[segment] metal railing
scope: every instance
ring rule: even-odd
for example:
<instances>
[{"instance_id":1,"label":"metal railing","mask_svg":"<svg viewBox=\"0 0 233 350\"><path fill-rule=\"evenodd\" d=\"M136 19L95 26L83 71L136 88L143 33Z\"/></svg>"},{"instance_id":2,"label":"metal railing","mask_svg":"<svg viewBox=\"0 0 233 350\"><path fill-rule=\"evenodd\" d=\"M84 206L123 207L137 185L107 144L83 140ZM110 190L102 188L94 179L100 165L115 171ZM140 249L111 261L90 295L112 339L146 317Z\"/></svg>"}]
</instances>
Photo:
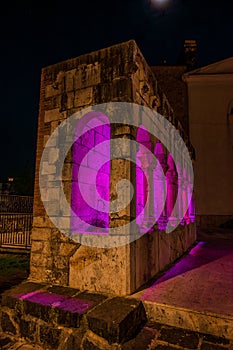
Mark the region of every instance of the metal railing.
<instances>
[{"instance_id":1,"label":"metal railing","mask_svg":"<svg viewBox=\"0 0 233 350\"><path fill-rule=\"evenodd\" d=\"M9 195L4 194L0 194L0 213L32 213L33 207L33 197L29 196Z\"/></svg>"},{"instance_id":2,"label":"metal railing","mask_svg":"<svg viewBox=\"0 0 233 350\"><path fill-rule=\"evenodd\" d=\"M30 249L31 243L31 237L32 221L33 217L32 213L33 203L33 198L31 197L11 195L0 195L0 248L17 248Z\"/></svg>"}]
</instances>

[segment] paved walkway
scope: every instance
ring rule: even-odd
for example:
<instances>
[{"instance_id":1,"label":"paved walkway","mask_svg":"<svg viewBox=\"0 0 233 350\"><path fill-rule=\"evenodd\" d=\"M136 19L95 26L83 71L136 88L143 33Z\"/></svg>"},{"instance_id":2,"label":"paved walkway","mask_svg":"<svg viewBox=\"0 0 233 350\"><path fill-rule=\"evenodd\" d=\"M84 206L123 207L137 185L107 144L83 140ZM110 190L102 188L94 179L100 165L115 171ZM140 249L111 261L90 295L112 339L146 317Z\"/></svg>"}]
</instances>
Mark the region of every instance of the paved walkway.
<instances>
[{"instance_id":1,"label":"paved walkway","mask_svg":"<svg viewBox=\"0 0 233 350\"><path fill-rule=\"evenodd\" d=\"M180 307L226 315L233 316L233 232L224 230L224 234L220 231L206 233L202 232L198 236L199 243L184 257L170 269L149 288L141 293L141 299L159 303L163 303Z\"/></svg>"}]
</instances>

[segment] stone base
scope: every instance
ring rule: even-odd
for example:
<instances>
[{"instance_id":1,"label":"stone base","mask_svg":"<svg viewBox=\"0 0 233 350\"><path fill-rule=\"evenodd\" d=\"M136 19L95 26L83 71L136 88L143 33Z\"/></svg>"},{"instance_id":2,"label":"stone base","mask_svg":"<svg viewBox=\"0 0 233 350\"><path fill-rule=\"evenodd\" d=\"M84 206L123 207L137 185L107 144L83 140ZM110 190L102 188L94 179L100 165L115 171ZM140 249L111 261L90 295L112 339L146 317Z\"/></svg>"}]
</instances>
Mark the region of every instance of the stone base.
<instances>
[{"instance_id":1,"label":"stone base","mask_svg":"<svg viewBox=\"0 0 233 350\"><path fill-rule=\"evenodd\" d=\"M233 317L225 315L221 315L208 312L201 312L194 310L178 307L171 305L161 304L144 300L143 303L148 317L152 322L156 322L168 325L170 326L184 328L189 330L203 333L212 335L216 337L220 337L230 339L231 339L233 343Z\"/></svg>"},{"instance_id":2,"label":"stone base","mask_svg":"<svg viewBox=\"0 0 233 350\"><path fill-rule=\"evenodd\" d=\"M196 215L195 221L198 229L206 229L210 228L212 229L215 227L220 227L230 220L233 220L233 215Z\"/></svg>"},{"instance_id":3,"label":"stone base","mask_svg":"<svg viewBox=\"0 0 233 350\"><path fill-rule=\"evenodd\" d=\"M118 349L120 345L128 341L137 334L145 323L146 319L146 315L142 302L134 299L127 299L120 297L114 297L80 291L76 289L56 286L51 286L29 282L26 282L6 292L2 296L1 321L1 328L0 332L7 334L20 340L40 345L43 349L62 350L85 349Z\"/></svg>"},{"instance_id":4,"label":"stone base","mask_svg":"<svg viewBox=\"0 0 233 350\"><path fill-rule=\"evenodd\" d=\"M145 303L147 314L141 301L131 298L115 297L85 292L81 292L77 289L26 282L2 294L2 304L0 322L0 349L5 350L107 350L134 350L173 349L177 348L181 350L194 349L206 349L217 350L232 349L233 342L229 339L206 334L200 332L187 330L188 323L175 321L180 327L184 327L184 329L155 322L160 317L161 322L167 323L169 318L168 309L163 305L161 311L155 303ZM205 324L209 321L208 317Z\"/></svg>"}]
</instances>

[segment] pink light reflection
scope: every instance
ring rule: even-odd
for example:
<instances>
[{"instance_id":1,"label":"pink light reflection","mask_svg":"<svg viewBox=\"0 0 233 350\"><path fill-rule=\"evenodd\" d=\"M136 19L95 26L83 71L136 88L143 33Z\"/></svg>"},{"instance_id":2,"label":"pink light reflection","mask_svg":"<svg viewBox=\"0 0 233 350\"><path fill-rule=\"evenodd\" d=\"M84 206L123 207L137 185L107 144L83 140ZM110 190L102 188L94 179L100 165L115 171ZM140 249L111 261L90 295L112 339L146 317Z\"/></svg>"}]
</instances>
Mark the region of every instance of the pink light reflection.
<instances>
[{"instance_id":1,"label":"pink light reflection","mask_svg":"<svg viewBox=\"0 0 233 350\"><path fill-rule=\"evenodd\" d=\"M103 146L100 152L93 154L93 153L88 154L94 147L106 141L110 140L110 125L107 116L101 116L101 120L90 113L85 116L87 122L83 127L79 121L76 128L84 127L81 136L75 142L73 146L72 188L71 203L71 207L73 211L81 221L74 217L71 218L71 229L72 233L88 233L93 234L98 233L107 234L109 226L109 207L106 209L106 200L109 204L110 198L110 146ZM85 196L89 203L93 203L93 207L89 205L81 193L80 186L84 189ZM79 171L82 176L79 178Z\"/></svg>"},{"instance_id":2,"label":"pink light reflection","mask_svg":"<svg viewBox=\"0 0 233 350\"><path fill-rule=\"evenodd\" d=\"M78 313L83 313L85 312L95 304L94 302L88 300L75 298L72 298L68 296L51 293L36 291L37 292L22 294L17 294L12 297L17 298L21 300L25 300L46 306L56 307L63 310L72 312L73 313L77 312Z\"/></svg>"}]
</instances>

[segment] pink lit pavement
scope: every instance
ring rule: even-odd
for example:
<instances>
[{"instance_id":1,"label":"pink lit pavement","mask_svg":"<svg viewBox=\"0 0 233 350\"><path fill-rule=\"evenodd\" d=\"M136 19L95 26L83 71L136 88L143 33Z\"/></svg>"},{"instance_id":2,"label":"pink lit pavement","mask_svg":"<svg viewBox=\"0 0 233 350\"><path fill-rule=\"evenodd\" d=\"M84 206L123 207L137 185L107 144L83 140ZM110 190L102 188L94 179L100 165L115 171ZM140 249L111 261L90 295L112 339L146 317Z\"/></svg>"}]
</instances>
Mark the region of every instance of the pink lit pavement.
<instances>
[{"instance_id":1,"label":"pink lit pavement","mask_svg":"<svg viewBox=\"0 0 233 350\"><path fill-rule=\"evenodd\" d=\"M190 251L155 282L152 286L137 293L133 296L143 300L147 313L151 320L161 323L193 330L233 339L233 231L217 229L198 233L198 243Z\"/></svg>"}]
</instances>

